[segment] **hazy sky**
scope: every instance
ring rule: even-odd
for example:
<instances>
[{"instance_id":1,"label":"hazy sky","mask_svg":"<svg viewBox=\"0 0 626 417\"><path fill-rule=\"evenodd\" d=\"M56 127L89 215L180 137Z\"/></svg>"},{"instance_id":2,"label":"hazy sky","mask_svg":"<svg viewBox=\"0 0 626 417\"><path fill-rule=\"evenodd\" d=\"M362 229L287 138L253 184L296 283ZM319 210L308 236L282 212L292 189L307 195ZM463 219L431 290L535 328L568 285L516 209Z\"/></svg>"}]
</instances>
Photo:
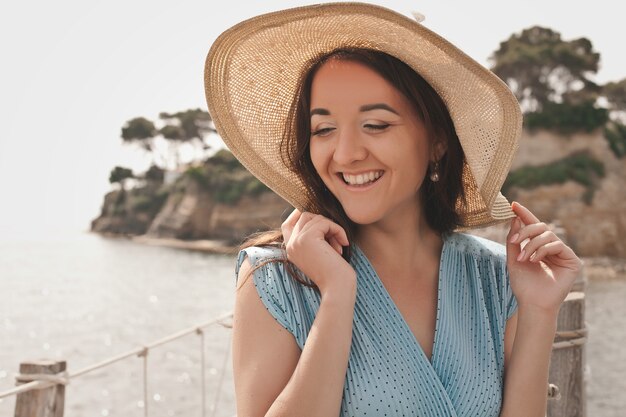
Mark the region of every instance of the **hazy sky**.
<instances>
[{"instance_id":1,"label":"hazy sky","mask_svg":"<svg viewBox=\"0 0 626 417\"><path fill-rule=\"evenodd\" d=\"M203 66L210 44L223 30L244 19L265 12L312 3L304 1L121 0L97 1L80 0L2 2L0 12L0 239L88 230L90 221L98 215L104 195L111 188L107 178L114 165L143 169L148 162L138 149L121 146L120 130L125 121L140 115L156 120L160 111L172 112L192 108L206 108L203 89ZM626 8L622 2L605 0L586 2L558 0L526 1L381 0L374 3L388 7L407 15L416 10L426 16L425 25L447 38L487 67L487 57L511 34L535 24L549 27L561 33L565 40L586 36L601 54L601 66L596 81L602 83L626 78L626 60L623 43L626 38L623 19Z\"/></svg>"}]
</instances>

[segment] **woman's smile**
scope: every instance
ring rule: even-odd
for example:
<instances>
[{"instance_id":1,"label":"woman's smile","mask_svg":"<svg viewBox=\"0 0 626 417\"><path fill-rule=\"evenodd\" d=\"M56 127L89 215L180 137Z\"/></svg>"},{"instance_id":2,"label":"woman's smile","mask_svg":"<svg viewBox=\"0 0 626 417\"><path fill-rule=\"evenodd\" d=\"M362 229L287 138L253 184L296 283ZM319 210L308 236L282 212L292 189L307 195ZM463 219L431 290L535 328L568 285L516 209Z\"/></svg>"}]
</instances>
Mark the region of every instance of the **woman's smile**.
<instances>
[{"instance_id":1,"label":"woman's smile","mask_svg":"<svg viewBox=\"0 0 626 417\"><path fill-rule=\"evenodd\" d=\"M385 171L379 170L372 170L356 174L345 173L340 173L339 175L349 189L351 187L355 187L358 189L363 189L369 186L374 184L381 178Z\"/></svg>"}]
</instances>

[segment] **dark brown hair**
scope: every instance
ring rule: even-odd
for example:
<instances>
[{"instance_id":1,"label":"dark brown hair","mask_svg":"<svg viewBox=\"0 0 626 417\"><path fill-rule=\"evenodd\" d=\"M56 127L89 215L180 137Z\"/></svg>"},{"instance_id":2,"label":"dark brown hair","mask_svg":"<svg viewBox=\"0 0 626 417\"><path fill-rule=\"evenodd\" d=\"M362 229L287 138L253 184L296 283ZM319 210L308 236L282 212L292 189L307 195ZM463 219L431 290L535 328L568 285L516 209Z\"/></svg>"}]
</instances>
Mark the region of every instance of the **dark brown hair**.
<instances>
[{"instance_id":1,"label":"dark brown hair","mask_svg":"<svg viewBox=\"0 0 626 417\"><path fill-rule=\"evenodd\" d=\"M321 56L311 62L299 85L299 89L291 106L280 149L283 161L302 181L307 187L309 206L303 209L324 216L343 227L351 243L356 235L358 225L349 219L340 203L327 188L313 166L309 151L310 129L310 96L313 79L319 68L329 60L350 61L360 63L372 69L390 83L407 98L423 123L431 141L443 142L446 151L439 161L439 181L433 183L427 175L420 189L422 203L427 223L434 230L442 234L448 234L460 225L460 218L456 210L458 202L465 199L462 178L464 155L451 118L445 103L432 87L412 68L400 60L383 52L368 49L354 48L341 48ZM281 230L273 230L252 235L245 240L240 249L252 246L284 246ZM286 259L282 259L291 275L302 284L316 288L314 284L310 284L302 278L292 263ZM345 247L342 255L349 263L351 255L350 247Z\"/></svg>"}]
</instances>

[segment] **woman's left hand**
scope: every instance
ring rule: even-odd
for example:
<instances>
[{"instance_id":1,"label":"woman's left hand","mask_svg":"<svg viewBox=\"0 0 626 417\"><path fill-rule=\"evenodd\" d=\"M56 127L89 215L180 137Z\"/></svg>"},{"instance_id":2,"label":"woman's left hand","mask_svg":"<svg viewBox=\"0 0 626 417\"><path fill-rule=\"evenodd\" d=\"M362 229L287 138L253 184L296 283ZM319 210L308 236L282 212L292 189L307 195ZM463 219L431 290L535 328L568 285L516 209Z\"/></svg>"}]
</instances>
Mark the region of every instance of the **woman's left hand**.
<instances>
[{"instance_id":1,"label":"woman's left hand","mask_svg":"<svg viewBox=\"0 0 626 417\"><path fill-rule=\"evenodd\" d=\"M565 299L582 268L582 262L576 255L571 248L564 243L525 207L515 201L511 207L518 217L511 222L511 228L507 237L507 266L509 271L511 287L519 306L535 307L554 314L558 313L561 304ZM529 238L525 246L521 244Z\"/></svg>"}]
</instances>

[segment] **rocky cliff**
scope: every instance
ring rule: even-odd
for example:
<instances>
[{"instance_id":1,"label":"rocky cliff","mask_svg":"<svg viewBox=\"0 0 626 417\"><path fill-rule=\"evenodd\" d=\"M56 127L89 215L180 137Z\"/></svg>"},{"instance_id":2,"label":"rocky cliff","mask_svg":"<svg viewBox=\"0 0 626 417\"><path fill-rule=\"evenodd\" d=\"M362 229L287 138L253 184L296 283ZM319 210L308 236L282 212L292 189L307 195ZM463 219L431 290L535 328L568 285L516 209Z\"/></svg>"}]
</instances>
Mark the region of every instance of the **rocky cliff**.
<instances>
[{"instance_id":1,"label":"rocky cliff","mask_svg":"<svg viewBox=\"0 0 626 417\"><path fill-rule=\"evenodd\" d=\"M585 153L604 165L604 177L595 179L590 187L572 180L560 184L542 185L527 189L513 187L506 195L511 199L516 199L529 208L543 221L557 223L566 231L569 242L580 256L605 256L626 257L626 242L624 238L626 234L626 158L618 158L611 150L601 130L590 133L577 133L570 135L558 135L552 132L542 130L534 132L524 132L520 143L520 147L512 166L512 171L527 166L537 167L549 164L575 154Z\"/></svg>"},{"instance_id":2,"label":"rocky cliff","mask_svg":"<svg viewBox=\"0 0 626 417\"><path fill-rule=\"evenodd\" d=\"M220 202L215 199L208 190L204 190L197 182L188 180L183 183L184 192L171 195L161 210L152 222L146 232L146 237L165 238L174 238L186 240L206 239L219 240L231 243L239 242L246 236L254 232L279 227L281 222L281 216L289 212L290 205L274 193L269 191L261 193L256 196L244 195L234 204Z\"/></svg>"},{"instance_id":3,"label":"rocky cliff","mask_svg":"<svg viewBox=\"0 0 626 417\"><path fill-rule=\"evenodd\" d=\"M228 153L221 152L218 156L206 161L203 166L191 169L172 184L150 184L128 190L118 190L108 193L105 197L100 216L92 221L91 231L104 234L131 236L143 236L145 241L152 241L156 239L201 240L221 241L226 246L239 244L245 236L258 231L279 227L282 221L290 211L290 205L261 184L250 174Z\"/></svg>"}]
</instances>

